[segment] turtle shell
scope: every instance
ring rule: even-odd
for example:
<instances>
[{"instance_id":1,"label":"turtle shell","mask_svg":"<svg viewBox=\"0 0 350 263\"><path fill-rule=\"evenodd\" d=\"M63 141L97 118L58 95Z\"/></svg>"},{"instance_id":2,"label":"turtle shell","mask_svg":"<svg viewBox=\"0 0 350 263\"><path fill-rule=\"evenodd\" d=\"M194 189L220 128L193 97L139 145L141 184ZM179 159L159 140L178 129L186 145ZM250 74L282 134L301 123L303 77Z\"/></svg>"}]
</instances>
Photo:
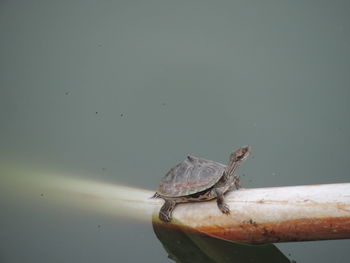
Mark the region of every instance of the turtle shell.
<instances>
[{"instance_id":1,"label":"turtle shell","mask_svg":"<svg viewBox=\"0 0 350 263\"><path fill-rule=\"evenodd\" d=\"M161 181L158 191L157 191L160 195L168 197L177 197L189 195L197 193L205 190L211 187L220 180L225 170L226 165L221 164L216 162L192 156L188 156L188 158L174 167L165 175Z\"/></svg>"}]
</instances>

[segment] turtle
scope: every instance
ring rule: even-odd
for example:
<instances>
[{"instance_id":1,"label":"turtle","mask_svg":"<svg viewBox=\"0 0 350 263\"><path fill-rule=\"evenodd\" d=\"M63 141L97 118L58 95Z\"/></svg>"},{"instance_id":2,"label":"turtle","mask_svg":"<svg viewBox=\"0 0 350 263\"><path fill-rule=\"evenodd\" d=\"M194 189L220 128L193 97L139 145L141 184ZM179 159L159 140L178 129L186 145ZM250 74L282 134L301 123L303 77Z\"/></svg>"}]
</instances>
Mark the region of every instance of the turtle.
<instances>
[{"instance_id":1,"label":"turtle","mask_svg":"<svg viewBox=\"0 0 350 263\"><path fill-rule=\"evenodd\" d=\"M242 162L247 159L251 151L251 146L244 146L231 153L227 166L217 162L193 156L189 156L182 162L178 164L167 172L165 176L162 178L158 189L152 198L162 198L165 202L161 208L159 214L159 220L169 223L172 219L172 212L177 204L190 202L205 201L216 199L219 210L225 214L230 214L230 209L224 200L224 194L230 190L234 185L237 189L241 188L239 176L234 174L235 171Z\"/></svg>"}]
</instances>

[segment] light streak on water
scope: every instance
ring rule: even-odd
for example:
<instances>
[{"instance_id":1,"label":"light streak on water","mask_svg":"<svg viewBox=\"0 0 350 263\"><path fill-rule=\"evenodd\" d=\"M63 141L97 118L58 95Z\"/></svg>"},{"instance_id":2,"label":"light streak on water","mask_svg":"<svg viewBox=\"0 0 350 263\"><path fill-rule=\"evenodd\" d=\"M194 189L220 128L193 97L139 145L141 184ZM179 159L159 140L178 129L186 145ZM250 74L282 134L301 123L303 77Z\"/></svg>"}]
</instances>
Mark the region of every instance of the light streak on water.
<instances>
[{"instance_id":1,"label":"light streak on water","mask_svg":"<svg viewBox=\"0 0 350 263\"><path fill-rule=\"evenodd\" d=\"M49 172L37 172L20 168L10 168L3 165L0 170L0 185L1 197L11 202L32 202L42 204L43 199L50 207L56 206L60 208L68 208L88 210L102 214L114 216L138 218L144 220L150 220L152 213L159 208L161 201L149 198L153 195L152 191L119 185L84 179L74 175Z\"/></svg>"}]
</instances>

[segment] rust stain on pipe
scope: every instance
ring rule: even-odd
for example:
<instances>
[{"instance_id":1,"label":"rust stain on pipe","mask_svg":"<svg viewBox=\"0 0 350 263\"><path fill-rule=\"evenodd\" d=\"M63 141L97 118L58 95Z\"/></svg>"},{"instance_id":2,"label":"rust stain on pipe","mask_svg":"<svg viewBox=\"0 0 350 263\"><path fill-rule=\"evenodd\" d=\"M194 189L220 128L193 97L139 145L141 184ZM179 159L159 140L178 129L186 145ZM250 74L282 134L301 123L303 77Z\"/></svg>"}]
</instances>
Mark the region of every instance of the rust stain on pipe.
<instances>
[{"instance_id":1,"label":"rust stain on pipe","mask_svg":"<svg viewBox=\"0 0 350 263\"><path fill-rule=\"evenodd\" d=\"M192 229L206 234L220 238L233 241L245 243L256 244L299 241L321 240L332 239L342 239L350 237L350 217L339 217L337 218L311 218L297 219L281 222L259 223L251 219L238 225L222 226L203 226Z\"/></svg>"}]
</instances>

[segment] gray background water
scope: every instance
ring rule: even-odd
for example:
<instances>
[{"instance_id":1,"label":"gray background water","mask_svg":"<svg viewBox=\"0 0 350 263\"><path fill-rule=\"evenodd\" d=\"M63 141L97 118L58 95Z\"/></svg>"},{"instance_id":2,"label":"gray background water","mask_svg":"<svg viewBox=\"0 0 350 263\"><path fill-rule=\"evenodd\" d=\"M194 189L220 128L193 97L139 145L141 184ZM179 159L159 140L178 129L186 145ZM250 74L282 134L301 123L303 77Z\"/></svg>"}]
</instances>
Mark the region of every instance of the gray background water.
<instances>
[{"instance_id":1,"label":"gray background water","mask_svg":"<svg viewBox=\"0 0 350 263\"><path fill-rule=\"evenodd\" d=\"M245 187L256 187L349 182L349 162L350 28L350 5L347 1L133 1L0 1L0 90L0 159L86 174L90 178L151 189L155 189L161 176L189 153L225 163L230 152L241 145L250 144L253 148L253 157L240 169ZM0 219L4 238L0 239L0 262L147 262L167 262L166 255L149 226L93 217L73 212L58 219L56 215L30 210L27 214L5 204L8 213ZM301 262L348 262L349 240L320 242L279 244L282 251ZM97 224L102 225L102 231L94 228Z\"/></svg>"}]
</instances>

